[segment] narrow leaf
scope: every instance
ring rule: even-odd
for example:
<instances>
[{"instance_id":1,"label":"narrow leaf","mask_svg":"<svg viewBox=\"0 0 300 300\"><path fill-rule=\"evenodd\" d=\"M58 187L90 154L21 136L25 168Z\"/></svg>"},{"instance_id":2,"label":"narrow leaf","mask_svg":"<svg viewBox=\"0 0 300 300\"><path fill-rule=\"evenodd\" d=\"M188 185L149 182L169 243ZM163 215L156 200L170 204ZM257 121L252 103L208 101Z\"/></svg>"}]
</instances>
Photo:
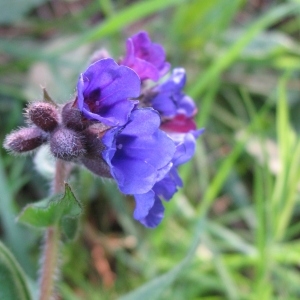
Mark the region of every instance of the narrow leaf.
<instances>
[{"instance_id":1,"label":"narrow leaf","mask_svg":"<svg viewBox=\"0 0 300 300\"><path fill-rule=\"evenodd\" d=\"M20 266L8 249L0 241L0 299L11 300L16 300L14 299L23 300L28 300L32 299L24 273Z\"/></svg>"}]
</instances>

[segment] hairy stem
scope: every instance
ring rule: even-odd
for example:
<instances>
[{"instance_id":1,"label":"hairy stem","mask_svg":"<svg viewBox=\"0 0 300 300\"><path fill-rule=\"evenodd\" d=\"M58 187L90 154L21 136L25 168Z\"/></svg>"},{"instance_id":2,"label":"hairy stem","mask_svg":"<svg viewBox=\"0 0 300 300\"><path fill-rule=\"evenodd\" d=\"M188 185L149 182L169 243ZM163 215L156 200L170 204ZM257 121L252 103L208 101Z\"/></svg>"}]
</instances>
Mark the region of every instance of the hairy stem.
<instances>
[{"instance_id":1,"label":"hairy stem","mask_svg":"<svg viewBox=\"0 0 300 300\"><path fill-rule=\"evenodd\" d=\"M55 177L54 175L52 190L52 194L63 193L64 191L64 184L67 177L70 172L70 165L63 161L58 159L56 162Z\"/></svg>"},{"instance_id":2,"label":"hairy stem","mask_svg":"<svg viewBox=\"0 0 300 300\"><path fill-rule=\"evenodd\" d=\"M43 262L42 263L42 267L40 276L40 289L39 300L46 300L55 299L54 294L55 281L57 274L57 267L59 255L59 247L60 235L58 227L53 226L46 229L45 235L45 240L43 248L42 258Z\"/></svg>"},{"instance_id":3,"label":"hairy stem","mask_svg":"<svg viewBox=\"0 0 300 300\"><path fill-rule=\"evenodd\" d=\"M58 226L51 226L46 229L42 257L42 264L40 272L40 283L39 300L46 300L55 299L55 282L57 278L59 255L60 235L60 231ZM70 169L68 165L62 160L56 160L56 169L51 193L53 194L62 193L64 190L64 183L69 173Z\"/></svg>"}]
</instances>

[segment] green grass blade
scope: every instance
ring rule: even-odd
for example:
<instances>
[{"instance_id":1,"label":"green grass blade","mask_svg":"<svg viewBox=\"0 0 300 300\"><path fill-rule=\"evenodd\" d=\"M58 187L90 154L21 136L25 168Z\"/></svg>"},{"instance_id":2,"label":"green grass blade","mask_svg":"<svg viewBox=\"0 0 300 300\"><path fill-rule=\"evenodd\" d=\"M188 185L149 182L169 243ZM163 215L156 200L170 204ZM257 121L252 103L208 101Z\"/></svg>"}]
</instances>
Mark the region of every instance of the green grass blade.
<instances>
[{"instance_id":1,"label":"green grass blade","mask_svg":"<svg viewBox=\"0 0 300 300\"><path fill-rule=\"evenodd\" d=\"M218 58L215 61L206 71L203 76L198 79L191 89L191 96L195 97L203 92L209 84L211 82L217 79L220 73L230 66L234 61L240 55L242 51L258 33L264 30L270 26L274 23L290 15L298 14L300 12L300 8L299 4L293 3L290 3L278 6L269 12L265 14L252 25L248 28L239 40L234 44L224 53Z\"/></svg>"},{"instance_id":2,"label":"green grass blade","mask_svg":"<svg viewBox=\"0 0 300 300\"><path fill-rule=\"evenodd\" d=\"M5 246L0 241L0 299L11 300L31 300L32 298L30 295L29 288L23 271L13 256Z\"/></svg>"}]
</instances>

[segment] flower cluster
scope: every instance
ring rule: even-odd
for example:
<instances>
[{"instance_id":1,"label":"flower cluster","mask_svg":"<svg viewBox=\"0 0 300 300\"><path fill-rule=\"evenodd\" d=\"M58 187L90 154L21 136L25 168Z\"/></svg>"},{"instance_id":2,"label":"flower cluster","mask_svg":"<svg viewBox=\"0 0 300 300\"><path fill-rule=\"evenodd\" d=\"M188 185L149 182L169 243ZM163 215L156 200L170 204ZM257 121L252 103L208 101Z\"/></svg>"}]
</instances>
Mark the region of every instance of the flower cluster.
<instances>
[{"instance_id":1,"label":"flower cluster","mask_svg":"<svg viewBox=\"0 0 300 300\"><path fill-rule=\"evenodd\" d=\"M49 102L35 102L29 105L27 112L29 126L18 130L7 136L3 147L15 153L24 153L35 149L44 143L49 143L51 152L56 158L81 164L98 176L114 179L122 193L134 196L136 203L134 218L147 227L155 227L161 222L164 212L162 201L169 201L182 185L177 168L191 159L195 152L196 140L204 130L197 130L194 119L197 109L193 100L182 91L187 80L184 68L175 68L167 79L162 78L170 71L170 65L166 60L165 51L161 45L153 43L146 32L140 32L128 39L126 44L127 54L117 62L110 58L104 58L94 61L79 77L77 85L77 94L75 99L61 107ZM148 80L159 83L150 85L144 83Z\"/></svg>"}]
</instances>

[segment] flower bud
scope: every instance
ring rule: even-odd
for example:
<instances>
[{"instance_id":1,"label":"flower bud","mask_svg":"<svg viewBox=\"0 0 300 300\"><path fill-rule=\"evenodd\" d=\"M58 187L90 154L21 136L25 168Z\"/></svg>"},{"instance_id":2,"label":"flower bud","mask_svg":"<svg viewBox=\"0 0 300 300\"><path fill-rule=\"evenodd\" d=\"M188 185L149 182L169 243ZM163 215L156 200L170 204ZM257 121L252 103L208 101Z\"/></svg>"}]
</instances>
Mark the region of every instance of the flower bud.
<instances>
[{"instance_id":1,"label":"flower bud","mask_svg":"<svg viewBox=\"0 0 300 300\"><path fill-rule=\"evenodd\" d=\"M106 130L110 128L102 123L95 123L82 132L84 136L86 151L86 156L90 158L97 158L101 152L105 149L105 146L102 141L102 138L106 131Z\"/></svg>"},{"instance_id":2,"label":"flower bud","mask_svg":"<svg viewBox=\"0 0 300 300\"><path fill-rule=\"evenodd\" d=\"M9 151L11 151L16 154L20 153L25 153L33 150L40 146L47 141L47 134L38 128L36 127L30 127L26 128L22 128L7 135L4 141L4 148Z\"/></svg>"},{"instance_id":3,"label":"flower bud","mask_svg":"<svg viewBox=\"0 0 300 300\"><path fill-rule=\"evenodd\" d=\"M82 164L90 171L96 175L101 176L99 177L113 178L110 172L110 169L108 165L103 159L101 156L101 154L98 154L98 157L92 159L85 157L82 159L81 160Z\"/></svg>"},{"instance_id":4,"label":"flower bud","mask_svg":"<svg viewBox=\"0 0 300 300\"><path fill-rule=\"evenodd\" d=\"M53 132L50 138L50 149L53 155L57 158L68 161L75 160L83 156L85 151L81 138L79 134L69 129L65 128L59 128Z\"/></svg>"},{"instance_id":5,"label":"flower bud","mask_svg":"<svg viewBox=\"0 0 300 300\"><path fill-rule=\"evenodd\" d=\"M43 130L47 132L50 132L54 130L58 125L58 114L57 110L52 104L44 102L37 102L30 104L27 109L27 114L30 121L31 121L37 126Z\"/></svg>"},{"instance_id":6,"label":"flower bud","mask_svg":"<svg viewBox=\"0 0 300 300\"><path fill-rule=\"evenodd\" d=\"M81 131L87 128L87 127L93 123L93 122L94 121L88 120L81 115L81 113L75 105L74 107L74 102L69 102L63 107L62 112L62 123L67 127L76 131Z\"/></svg>"}]
</instances>

